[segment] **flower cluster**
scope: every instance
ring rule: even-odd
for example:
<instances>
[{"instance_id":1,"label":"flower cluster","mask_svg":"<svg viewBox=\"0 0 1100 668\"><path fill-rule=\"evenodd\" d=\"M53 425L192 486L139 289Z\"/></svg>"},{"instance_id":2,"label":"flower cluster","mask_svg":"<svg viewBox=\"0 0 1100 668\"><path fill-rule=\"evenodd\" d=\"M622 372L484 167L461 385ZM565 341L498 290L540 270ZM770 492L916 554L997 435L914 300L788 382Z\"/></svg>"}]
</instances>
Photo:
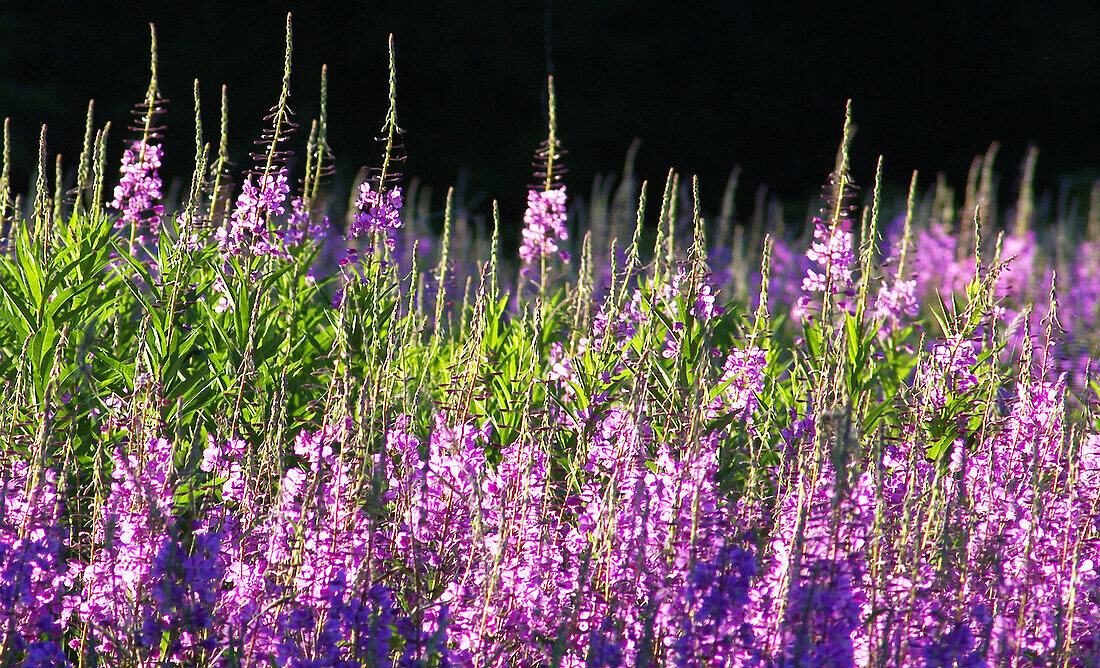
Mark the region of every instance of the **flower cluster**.
<instances>
[{"instance_id":1,"label":"flower cluster","mask_svg":"<svg viewBox=\"0 0 1100 668\"><path fill-rule=\"evenodd\" d=\"M388 542L353 500L360 470L337 450L347 433L346 424L315 433L300 432L294 449L306 468L289 468L281 482L278 504L266 515L244 508L241 472L247 445L235 438L222 445L208 441L200 469L214 475L213 499L200 520L188 520L174 502L180 486L174 472L172 443L155 437L130 454L116 453L112 487L91 560L80 567L79 588L66 573L54 474L47 474L37 494L27 489L25 466L17 465L19 480L7 484L1 497L14 505L0 527L21 526L28 537L12 541L6 531L0 533L1 581L0 594L11 599L4 607L5 627L15 630L4 646L13 654L67 666L58 644L69 612L73 608L90 633L86 647L78 641L71 647L110 663L131 661L202 666L232 650L242 665L340 665L343 660L390 666L391 641L400 626L410 637L400 642L411 653L418 637L400 612L391 589L373 579L372 572L389 558ZM28 502L43 510L28 515Z\"/></svg>"},{"instance_id":2,"label":"flower cluster","mask_svg":"<svg viewBox=\"0 0 1100 668\"><path fill-rule=\"evenodd\" d=\"M450 636L458 649L452 656L455 665L475 665L478 657L494 657L489 665L513 665L560 661L563 666L633 665L656 652L659 662L688 666L742 642L726 634L741 627L740 607L747 602L748 581L754 570L751 554L725 536L726 511L713 481L714 457L702 446L697 454L678 461L662 446L651 471L644 455L650 444L649 429L622 407L613 407L601 421L588 450L580 489L564 498L545 492L546 456L522 441L503 449L495 472L474 461L483 483L471 495L481 501L472 508L456 498L448 506L462 518L449 522L476 557L466 572L460 567L443 596L452 617ZM438 470L456 472L445 477L446 487L469 488L469 469L450 465ZM427 470L440 468L429 460Z\"/></svg>"},{"instance_id":3,"label":"flower cluster","mask_svg":"<svg viewBox=\"0 0 1100 668\"><path fill-rule=\"evenodd\" d=\"M689 310L689 314L701 321L705 322L713 320L721 316L724 310L718 303L717 287L712 283L710 275L704 275L699 283L697 293L694 297L694 302Z\"/></svg>"},{"instance_id":4,"label":"flower cluster","mask_svg":"<svg viewBox=\"0 0 1100 668\"><path fill-rule=\"evenodd\" d=\"M943 294L962 293L974 277L975 261L973 248L966 248L961 245L958 235L952 234L942 223L933 221L924 229L919 230L915 236L915 244L918 250L913 259L914 276L917 282L916 293L918 298L926 300L931 298L936 291Z\"/></svg>"},{"instance_id":5,"label":"flower cluster","mask_svg":"<svg viewBox=\"0 0 1100 668\"><path fill-rule=\"evenodd\" d=\"M246 179L238 196L233 213L223 226L217 230L216 237L222 254L227 256L248 253L256 257L272 256L281 257L285 252L276 244L269 226L270 217L285 214L284 203L289 194L287 170L283 169L275 173L262 175L256 184L251 176Z\"/></svg>"},{"instance_id":6,"label":"flower cluster","mask_svg":"<svg viewBox=\"0 0 1100 668\"><path fill-rule=\"evenodd\" d=\"M62 665L65 660L59 641L76 600L70 594L74 580L64 556L66 532L62 519L62 499L58 489L58 475L51 469L39 470L40 482L36 485L32 468L17 458L5 462L0 471L0 645L5 656L18 656L25 651L29 662L38 661L40 665Z\"/></svg>"},{"instance_id":7,"label":"flower cluster","mask_svg":"<svg viewBox=\"0 0 1100 668\"><path fill-rule=\"evenodd\" d=\"M723 365L719 386L724 386L725 390L712 406L711 411L716 416L719 412L736 415L751 431L758 402L758 394L764 389L766 361L766 351L754 345L750 345L743 348L736 348L729 353Z\"/></svg>"},{"instance_id":8,"label":"flower cluster","mask_svg":"<svg viewBox=\"0 0 1100 668\"><path fill-rule=\"evenodd\" d=\"M979 381L974 369L977 364L978 344L971 340L957 337L934 345L925 365L920 372L920 384L932 406L936 408L942 408L950 398L971 390Z\"/></svg>"},{"instance_id":9,"label":"flower cluster","mask_svg":"<svg viewBox=\"0 0 1100 668\"><path fill-rule=\"evenodd\" d=\"M165 439L154 438L129 452L118 450L113 454L114 469L110 492L104 510L104 523L95 536L96 544L93 559L84 567L82 596L79 612L80 619L91 627L96 650L100 654L124 654L128 649L130 633L145 629L143 644L159 647L160 634L164 630L158 621L157 604L153 593L157 588L158 575L171 571L161 560L174 554L168 537L175 529L174 506L173 445Z\"/></svg>"},{"instance_id":10,"label":"flower cluster","mask_svg":"<svg viewBox=\"0 0 1100 668\"><path fill-rule=\"evenodd\" d=\"M113 191L114 198L108 205L121 213L115 226L120 228L129 225L136 230L143 225L148 234L146 238L144 231L136 237L137 241L155 243L158 239L161 220L164 210L163 205L155 203L162 197L162 180L159 174L164 151L160 145L147 143L143 138L131 142L124 152L121 167L122 179Z\"/></svg>"},{"instance_id":11,"label":"flower cluster","mask_svg":"<svg viewBox=\"0 0 1100 668\"><path fill-rule=\"evenodd\" d=\"M601 309L595 314L592 325L593 345L596 349L603 348L605 344L621 350L633 339L635 335L642 331L649 320L644 304L644 296L640 290L634 290L631 294L630 299L620 308L612 310L613 300L609 299L601 305Z\"/></svg>"},{"instance_id":12,"label":"flower cluster","mask_svg":"<svg viewBox=\"0 0 1100 668\"><path fill-rule=\"evenodd\" d=\"M818 420L827 455L787 470L771 519L722 493L716 451L722 436L714 433L675 451L656 437L651 420L639 406L612 402L590 413L591 431L576 425L582 445L573 473L557 478L544 444L526 437L501 444L492 427L437 417L426 440L415 434L411 416L401 416L385 434L383 451L359 452L350 420L299 433L274 499L250 498L245 475L249 447L243 439L207 440L197 469L207 476L199 501L181 502L175 447L158 437L114 454L113 480L89 562L67 563L56 476L45 469L35 485L29 467L17 459L0 492L0 588L8 615L5 647L18 656L67 666L61 642L70 612L89 629L85 648L102 660L201 665L234 648L241 665L422 665L433 660L451 666L563 665L709 665L718 656L728 665L1001 665L1016 657L1046 656L1067 644L1078 652L1097 648L1100 624L1093 597L1100 588L1100 555L1086 538L1099 529L1100 437L1088 434L1074 452L1063 448L1065 378L1022 380L1002 427L972 447L956 440L942 468L926 461L913 439L887 443L876 467L845 450L844 422ZM722 373L727 410L747 415L761 390L764 353L753 346L730 354ZM810 451L814 426L807 416L792 426L791 446ZM737 516L768 532L766 542L732 530Z\"/></svg>"},{"instance_id":13,"label":"flower cluster","mask_svg":"<svg viewBox=\"0 0 1100 668\"><path fill-rule=\"evenodd\" d=\"M857 665L855 658L864 630L861 613L868 600L864 582L866 548L874 512L874 478L864 473L853 484L848 481L849 472L836 470L827 462L817 476L808 471L789 488L781 500L764 570L750 595L753 602L750 619L762 643L765 656L781 656L792 665Z\"/></svg>"},{"instance_id":14,"label":"flower cluster","mask_svg":"<svg viewBox=\"0 0 1100 668\"><path fill-rule=\"evenodd\" d=\"M802 282L802 294L797 300L792 314L799 318L810 316L809 309L815 298L829 300L836 296L842 296L837 305L843 310L855 313L852 299L852 268L855 261L853 248L852 221L846 215L841 217L833 224L819 218L814 219L813 240L806 256L809 261L817 265L818 269L808 268Z\"/></svg>"},{"instance_id":15,"label":"flower cluster","mask_svg":"<svg viewBox=\"0 0 1100 668\"><path fill-rule=\"evenodd\" d=\"M352 239L367 235L379 234L391 250L396 246L393 233L402 227L401 212L403 201L401 188L372 190L370 181L360 184L359 195L356 201L357 210L347 230L347 238Z\"/></svg>"},{"instance_id":16,"label":"flower cluster","mask_svg":"<svg viewBox=\"0 0 1100 668\"><path fill-rule=\"evenodd\" d=\"M288 248L293 248L302 244L307 238L318 244L323 244L329 233L330 225L328 216L322 216L318 219L312 212L308 210L306 201L300 196L294 198L291 203L291 208L287 222L287 228L280 233L284 245Z\"/></svg>"},{"instance_id":17,"label":"flower cluster","mask_svg":"<svg viewBox=\"0 0 1100 668\"><path fill-rule=\"evenodd\" d=\"M566 205L567 197L564 187L541 191L534 189L528 190L527 207L524 217L524 226L519 254L521 261L528 266L556 252L564 262L569 262L569 253L559 247L559 242L568 241L568 232L566 228Z\"/></svg>"},{"instance_id":18,"label":"flower cluster","mask_svg":"<svg viewBox=\"0 0 1100 668\"><path fill-rule=\"evenodd\" d=\"M919 313L919 303L916 297L916 280L898 280L891 286L882 285L875 300L873 312L874 317L882 323L879 330L880 337L886 337L900 328L904 320L913 318Z\"/></svg>"}]
</instances>

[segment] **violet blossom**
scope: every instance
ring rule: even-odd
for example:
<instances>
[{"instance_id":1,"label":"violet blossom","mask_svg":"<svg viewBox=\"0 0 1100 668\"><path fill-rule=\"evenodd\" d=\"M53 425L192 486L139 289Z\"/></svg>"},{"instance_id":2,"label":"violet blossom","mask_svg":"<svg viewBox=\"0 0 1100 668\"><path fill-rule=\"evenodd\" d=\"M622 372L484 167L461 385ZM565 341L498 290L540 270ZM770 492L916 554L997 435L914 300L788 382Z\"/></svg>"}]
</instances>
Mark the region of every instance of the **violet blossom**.
<instances>
[{"instance_id":1,"label":"violet blossom","mask_svg":"<svg viewBox=\"0 0 1100 668\"><path fill-rule=\"evenodd\" d=\"M815 299L829 300L836 296L843 297L837 302L841 309L853 313L852 292L852 269L855 259L853 248L852 221L847 215L843 215L833 224L819 218L814 219L813 240L805 258L818 266L808 268L802 282L802 294L796 301L792 314L799 319L810 315L809 308Z\"/></svg>"},{"instance_id":2,"label":"violet blossom","mask_svg":"<svg viewBox=\"0 0 1100 668\"><path fill-rule=\"evenodd\" d=\"M369 180L359 185L359 195L356 201L357 210L347 230L347 239L358 238L365 235L380 234L389 249L393 250L396 242L392 235L404 225L400 216L403 203L402 190L399 186L388 189L372 190Z\"/></svg>"},{"instance_id":3,"label":"violet blossom","mask_svg":"<svg viewBox=\"0 0 1100 668\"><path fill-rule=\"evenodd\" d=\"M566 194L564 186L553 189L542 191L534 189L528 190L527 207L524 217L524 228L522 232L522 242L519 252L521 260L526 266L556 253L565 262L569 262L569 254L560 248L559 242L568 241L568 232L566 228Z\"/></svg>"},{"instance_id":4,"label":"violet blossom","mask_svg":"<svg viewBox=\"0 0 1100 668\"><path fill-rule=\"evenodd\" d=\"M121 213L115 226L120 228L128 224L135 230L144 225L150 234L147 239L143 233L135 238L140 242L149 241L155 243L158 239L161 217L164 213L164 206L155 202L162 197L162 180L159 174L163 153L161 145L148 143L144 138L131 141L124 153L120 170L123 176L120 182L114 189L114 199L107 205Z\"/></svg>"},{"instance_id":5,"label":"violet blossom","mask_svg":"<svg viewBox=\"0 0 1100 668\"><path fill-rule=\"evenodd\" d=\"M248 253L256 257L272 256L281 258L284 253L274 242L268 226L270 218L285 213L284 203L290 191L286 169L281 169L276 173L260 175L258 186L250 175L242 185L241 192L238 196L233 213L223 226L217 230L216 235L222 254L227 256Z\"/></svg>"}]
</instances>

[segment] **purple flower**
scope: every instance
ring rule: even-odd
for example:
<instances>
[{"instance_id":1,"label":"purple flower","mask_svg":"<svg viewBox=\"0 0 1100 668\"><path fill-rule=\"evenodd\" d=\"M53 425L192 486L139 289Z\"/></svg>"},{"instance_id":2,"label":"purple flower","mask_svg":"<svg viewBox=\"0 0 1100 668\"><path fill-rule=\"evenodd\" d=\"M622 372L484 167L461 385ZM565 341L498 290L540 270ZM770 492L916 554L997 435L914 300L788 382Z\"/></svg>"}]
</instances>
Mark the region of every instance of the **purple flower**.
<instances>
[{"instance_id":1,"label":"purple flower","mask_svg":"<svg viewBox=\"0 0 1100 668\"><path fill-rule=\"evenodd\" d=\"M685 618L675 648L675 665L681 667L706 665L713 657L730 656L751 648L753 643L752 630L744 621L746 609L750 601L750 583L757 571L753 554L734 545L727 545L711 560L696 563L684 587L684 599L689 613Z\"/></svg>"},{"instance_id":2,"label":"purple flower","mask_svg":"<svg viewBox=\"0 0 1100 668\"><path fill-rule=\"evenodd\" d=\"M930 356L920 372L920 383L924 388L933 407L942 408L950 397L961 394L975 387L979 380L973 370L977 363L978 344L973 341L956 337L934 345Z\"/></svg>"},{"instance_id":3,"label":"purple flower","mask_svg":"<svg viewBox=\"0 0 1100 668\"><path fill-rule=\"evenodd\" d=\"M123 176L120 182L114 189L114 198L107 206L122 212L115 226L120 227L129 224L135 228L143 224L147 225L150 233L150 241L156 242L164 207L154 202L162 197L162 181L158 171L164 154L160 145L149 144L143 139L132 141L124 153L120 170ZM145 241L144 236L139 236L138 241Z\"/></svg>"},{"instance_id":4,"label":"purple flower","mask_svg":"<svg viewBox=\"0 0 1100 668\"><path fill-rule=\"evenodd\" d=\"M923 299L930 299L934 290L944 295L960 294L973 279L975 264L973 249L960 249L957 235L952 234L942 223L932 222L928 228L920 230L915 236L915 246L916 252L913 259L913 270L917 283L916 294Z\"/></svg>"},{"instance_id":5,"label":"purple flower","mask_svg":"<svg viewBox=\"0 0 1100 668\"><path fill-rule=\"evenodd\" d=\"M92 561L85 567L83 599L80 606L80 618L92 626L98 652L109 654L126 651L127 636L140 631L148 620L151 593L164 565L158 560L164 555L174 521L172 510L175 490L172 481L173 448L169 440L153 438L128 453L117 450L114 454L113 480L105 509L105 523Z\"/></svg>"},{"instance_id":6,"label":"purple flower","mask_svg":"<svg viewBox=\"0 0 1100 668\"><path fill-rule=\"evenodd\" d=\"M977 668L987 665L977 648L977 641L968 623L956 623L951 629L939 639L928 644L923 651L925 662L925 668Z\"/></svg>"},{"instance_id":7,"label":"purple flower","mask_svg":"<svg viewBox=\"0 0 1100 668\"><path fill-rule=\"evenodd\" d=\"M805 276L815 263L808 260L805 254L795 252L786 240L780 237L773 242L768 288L769 292L768 298L771 303L789 306L793 306L800 297L805 297L801 292L801 278ZM754 308L759 304L754 303ZM754 298L758 301L758 295Z\"/></svg>"},{"instance_id":8,"label":"purple flower","mask_svg":"<svg viewBox=\"0 0 1100 668\"><path fill-rule=\"evenodd\" d=\"M33 486L32 468L17 458L9 461L0 460L0 643L16 656L25 649L27 665L51 665L49 659L58 655L52 642L35 643L36 639L50 639L58 641L74 604L69 591L73 583L68 564L63 560L64 538L68 532L62 523L62 497L59 493L57 473L49 469L41 469L38 487Z\"/></svg>"},{"instance_id":9,"label":"purple flower","mask_svg":"<svg viewBox=\"0 0 1100 668\"><path fill-rule=\"evenodd\" d=\"M1005 265L997 277L995 294L998 299L1011 299L1018 303L1029 296L1029 288L1033 287L1033 275L1039 247L1033 230L1025 230L1022 235L1011 234L1004 237L1001 252L1001 261Z\"/></svg>"},{"instance_id":10,"label":"purple flower","mask_svg":"<svg viewBox=\"0 0 1100 668\"><path fill-rule=\"evenodd\" d=\"M621 668L624 664L624 653L621 644L616 642L609 638L610 625L606 624L599 632L594 629L591 633L589 641L588 655L583 668Z\"/></svg>"},{"instance_id":11,"label":"purple flower","mask_svg":"<svg viewBox=\"0 0 1100 668\"><path fill-rule=\"evenodd\" d=\"M330 229L330 223L327 215L317 215L306 209L306 203L301 196L294 198L291 203L291 209L287 222L287 227L280 234L282 240L287 248L293 248L298 246L304 241L308 239L319 245L324 242Z\"/></svg>"},{"instance_id":12,"label":"purple flower","mask_svg":"<svg viewBox=\"0 0 1100 668\"><path fill-rule=\"evenodd\" d=\"M830 666L853 666L857 646L867 641L862 616L867 595L864 574L866 559L864 555L874 516L875 483L871 473L863 473L850 483L853 473L844 468L838 471L827 461L816 478L810 474L792 482L780 500L762 577L754 583L750 596L755 604L747 617L757 637L767 640L769 650L793 665Z\"/></svg>"},{"instance_id":13,"label":"purple flower","mask_svg":"<svg viewBox=\"0 0 1100 668\"><path fill-rule=\"evenodd\" d=\"M814 218L813 240L805 258L811 263L801 283L802 293L796 300L792 308L792 316L797 320L812 318L811 307L816 303L827 302L837 296L842 297L836 304L843 310L853 313L852 295L852 268L855 261L853 248L852 221L845 213L833 225L819 218ZM817 265L817 270L811 265Z\"/></svg>"},{"instance_id":14,"label":"purple flower","mask_svg":"<svg viewBox=\"0 0 1100 668\"><path fill-rule=\"evenodd\" d=\"M818 264L824 273L815 273L812 269L807 271L807 277L803 283L803 290L809 292L824 292L827 278L831 279L831 288L834 295L852 286L851 268L855 260L852 243L851 220L842 216L832 228L826 220L814 218L814 240L806 254L807 259Z\"/></svg>"},{"instance_id":15,"label":"purple flower","mask_svg":"<svg viewBox=\"0 0 1100 668\"><path fill-rule=\"evenodd\" d=\"M246 252L256 257L271 256L281 257L285 254L274 242L267 223L271 217L285 214L284 202L289 194L288 176L284 168L277 173L260 176L259 186L255 185L251 176L246 179L238 196L233 214L216 233L222 255L239 255Z\"/></svg>"},{"instance_id":16,"label":"purple flower","mask_svg":"<svg viewBox=\"0 0 1100 668\"><path fill-rule=\"evenodd\" d=\"M721 315L724 309L717 305L716 287L712 285L709 276L704 278L699 287L699 293L696 297L693 307L690 310L690 314L703 321L708 321Z\"/></svg>"},{"instance_id":17,"label":"purple flower","mask_svg":"<svg viewBox=\"0 0 1100 668\"><path fill-rule=\"evenodd\" d=\"M165 652L171 658L193 660L216 645L216 639L211 633L215 623L215 607L220 598L224 564L219 561L223 532L200 524L185 533L179 525L169 526L166 539L161 544L149 574L148 591L149 600L144 607L143 621L139 641L149 650Z\"/></svg>"},{"instance_id":18,"label":"purple flower","mask_svg":"<svg viewBox=\"0 0 1100 668\"><path fill-rule=\"evenodd\" d=\"M568 233L566 227L566 205L567 197L564 186L543 192L532 188L528 193L528 204L524 219L525 226L522 232L522 242L519 252L522 262L526 265L536 262L554 253L558 253L562 260L568 262L569 254L559 248L559 242L568 240Z\"/></svg>"},{"instance_id":19,"label":"purple flower","mask_svg":"<svg viewBox=\"0 0 1100 668\"><path fill-rule=\"evenodd\" d=\"M913 318L918 314L919 306L915 293L917 284L915 280L898 280L893 286L889 287L884 284L880 288L874 306L874 317L882 322L879 333L881 337L887 336L897 330L904 318Z\"/></svg>"},{"instance_id":20,"label":"purple flower","mask_svg":"<svg viewBox=\"0 0 1100 668\"><path fill-rule=\"evenodd\" d=\"M401 187L395 187L389 190L383 189L379 191L372 190L370 182L363 182L359 188L359 194L356 204L358 210L349 226L347 234L348 239L357 238L364 235L377 233L382 235L387 246L392 250L396 242L392 235L403 225L399 212L403 203Z\"/></svg>"},{"instance_id":21,"label":"purple flower","mask_svg":"<svg viewBox=\"0 0 1100 668\"><path fill-rule=\"evenodd\" d=\"M799 443L812 441L816 435L815 426L815 418L813 414L813 404L812 397L806 396L806 413L800 420L797 416L797 411L793 406L790 410L790 417L791 423L790 427L781 429L780 434L789 449Z\"/></svg>"},{"instance_id":22,"label":"purple flower","mask_svg":"<svg viewBox=\"0 0 1100 668\"><path fill-rule=\"evenodd\" d=\"M674 333L670 332L665 337L663 350L661 352L661 356L666 359L671 359L679 355L681 347L680 343Z\"/></svg>"},{"instance_id":23,"label":"purple flower","mask_svg":"<svg viewBox=\"0 0 1100 668\"><path fill-rule=\"evenodd\" d=\"M610 337L612 345L618 350L622 350L643 327L649 318L644 306L645 299L640 290L634 290L630 298L614 316L609 312L612 300L605 302L598 313L594 316L592 324L592 335L593 347L597 349L603 348L605 341Z\"/></svg>"},{"instance_id":24,"label":"purple flower","mask_svg":"<svg viewBox=\"0 0 1100 668\"><path fill-rule=\"evenodd\" d=\"M715 417L720 412L734 413L743 419L752 429L753 417L758 404L757 394L763 391L765 382L766 354L764 350L756 346L751 345L744 348L736 348L729 353L723 366L723 371L719 384L726 387L723 394L717 398L710 408Z\"/></svg>"},{"instance_id":25,"label":"purple flower","mask_svg":"<svg viewBox=\"0 0 1100 668\"><path fill-rule=\"evenodd\" d=\"M59 643L52 641L37 641L27 646L26 657L22 664L23 668L65 668L70 665L62 647Z\"/></svg>"}]
</instances>

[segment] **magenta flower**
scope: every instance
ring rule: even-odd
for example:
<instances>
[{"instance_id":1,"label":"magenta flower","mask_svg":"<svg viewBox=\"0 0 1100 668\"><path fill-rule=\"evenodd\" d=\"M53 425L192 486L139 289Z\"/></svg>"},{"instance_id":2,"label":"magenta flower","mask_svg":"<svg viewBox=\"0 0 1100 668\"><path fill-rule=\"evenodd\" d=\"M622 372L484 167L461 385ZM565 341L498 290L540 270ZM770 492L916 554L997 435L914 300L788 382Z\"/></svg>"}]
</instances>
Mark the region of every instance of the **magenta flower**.
<instances>
[{"instance_id":1,"label":"magenta flower","mask_svg":"<svg viewBox=\"0 0 1100 668\"><path fill-rule=\"evenodd\" d=\"M107 205L121 213L115 227L120 228L127 224L137 227L143 224L147 225L150 235L150 241L157 241L164 206L154 203L162 197L162 180L158 172L163 156L161 145L149 144L143 139L133 140L124 153L120 170L123 176L120 182L114 189L114 199ZM145 236L139 236L138 241L145 241Z\"/></svg>"},{"instance_id":2,"label":"magenta flower","mask_svg":"<svg viewBox=\"0 0 1100 668\"><path fill-rule=\"evenodd\" d=\"M316 216L306 208L306 203L300 195L292 200L290 213L288 217L286 229L280 232L281 239L287 248L295 248L308 238L318 245L324 242L329 226L328 216L320 215L319 220L315 221Z\"/></svg>"},{"instance_id":3,"label":"magenta flower","mask_svg":"<svg viewBox=\"0 0 1100 668\"><path fill-rule=\"evenodd\" d=\"M269 217L285 214L284 202L289 194L286 169L282 169L277 174L261 176L258 188L250 176L243 184L233 214L224 226L218 229L216 236L223 255L240 255L246 251L257 257L270 255L281 257L284 253L273 241L268 225Z\"/></svg>"},{"instance_id":4,"label":"magenta flower","mask_svg":"<svg viewBox=\"0 0 1100 668\"><path fill-rule=\"evenodd\" d=\"M721 412L734 413L742 419L751 432L754 428L754 415L758 405L757 394L763 391L765 382L766 352L757 346L750 345L742 349L735 349L730 352L724 363L720 384L725 386L724 392L711 404L711 412L715 417Z\"/></svg>"},{"instance_id":5,"label":"magenta flower","mask_svg":"<svg viewBox=\"0 0 1100 668\"><path fill-rule=\"evenodd\" d=\"M913 272L917 282L916 293L920 298L929 299L934 291L938 291L943 295L964 293L966 287L974 278L975 259L973 255L973 248L960 250L958 236L953 234L941 223L932 222L927 229L920 230L915 236L915 246L918 250L913 259Z\"/></svg>"},{"instance_id":6,"label":"magenta flower","mask_svg":"<svg viewBox=\"0 0 1100 668\"><path fill-rule=\"evenodd\" d=\"M886 336L898 329L903 319L916 317L919 310L919 304L916 298L916 280L899 280L892 286L881 286L874 305L874 317L883 321L880 330L880 336Z\"/></svg>"},{"instance_id":7,"label":"magenta flower","mask_svg":"<svg viewBox=\"0 0 1100 668\"><path fill-rule=\"evenodd\" d=\"M978 379L973 370L977 363L978 345L972 341L958 338L934 345L930 358L921 371L919 380L926 389L931 404L936 408L942 408L951 396L955 396L969 390L977 385Z\"/></svg>"},{"instance_id":8,"label":"magenta flower","mask_svg":"<svg viewBox=\"0 0 1100 668\"><path fill-rule=\"evenodd\" d=\"M818 218L814 219L814 240L805 257L812 263L817 265L817 270L812 266L808 268L801 284L803 294L799 296L792 311L792 316L799 320L807 316L811 305L818 299L827 300L839 295L844 296L837 304L844 310L851 312L852 268L855 261L851 221L847 216L843 216L831 227L829 222Z\"/></svg>"},{"instance_id":9,"label":"magenta flower","mask_svg":"<svg viewBox=\"0 0 1100 668\"><path fill-rule=\"evenodd\" d=\"M693 307L690 310L690 314L703 321L708 321L721 315L725 310L717 304L717 289L710 283L709 279L704 279L699 286L699 293L696 297Z\"/></svg>"},{"instance_id":10,"label":"magenta flower","mask_svg":"<svg viewBox=\"0 0 1100 668\"><path fill-rule=\"evenodd\" d=\"M392 250L395 246L395 241L391 234L403 226L400 216L400 210L403 204L402 189L398 187L388 190L373 191L369 182L363 182L359 188L359 196L356 202L358 211L348 229L347 238L357 238L366 234L379 233L383 235L387 247Z\"/></svg>"},{"instance_id":11,"label":"magenta flower","mask_svg":"<svg viewBox=\"0 0 1100 668\"><path fill-rule=\"evenodd\" d=\"M113 457L115 466L111 488L105 507L105 525L102 535L96 536L97 544L93 560L83 569L84 591L79 610L80 618L92 626L97 651L104 653L126 652L127 637L142 627L148 612L147 599L156 580L158 555L167 547L167 532L173 525L172 507L174 500L172 473L173 448L171 443L162 438L151 438L141 447L144 457L136 451L125 453L117 449Z\"/></svg>"},{"instance_id":12,"label":"magenta flower","mask_svg":"<svg viewBox=\"0 0 1100 668\"><path fill-rule=\"evenodd\" d=\"M804 281L804 289L824 292L826 275L831 277L834 294L852 286L851 267L854 262L853 244L850 219L843 217L832 228L823 220L815 218L814 240L806 255L809 260L816 263L824 270L823 274L818 275L811 271L807 272L807 278L815 287L807 288ZM820 288L816 286L820 281Z\"/></svg>"},{"instance_id":13,"label":"magenta flower","mask_svg":"<svg viewBox=\"0 0 1100 668\"><path fill-rule=\"evenodd\" d=\"M55 656L57 652L53 642L34 642L49 639L59 641L77 598L68 594L73 585L72 573L65 559L65 539L69 533L64 522L64 498L56 471L44 469L37 488L33 487L33 473L30 466L18 459L9 460L0 458L0 645L6 648L5 658L11 658L25 650L27 658L23 665L36 665L36 657ZM39 658L40 665L60 665L46 663Z\"/></svg>"},{"instance_id":14,"label":"magenta flower","mask_svg":"<svg viewBox=\"0 0 1100 668\"><path fill-rule=\"evenodd\" d=\"M558 242L569 240L565 225L566 219L566 193L564 187L546 191L528 190L528 207L524 217L525 226L522 235L523 241L519 251L520 258L526 264L537 261L554 253L558 253L562 260L568 262L569 258L568 253L559 249Z\"/></svg>"}]
</instances>

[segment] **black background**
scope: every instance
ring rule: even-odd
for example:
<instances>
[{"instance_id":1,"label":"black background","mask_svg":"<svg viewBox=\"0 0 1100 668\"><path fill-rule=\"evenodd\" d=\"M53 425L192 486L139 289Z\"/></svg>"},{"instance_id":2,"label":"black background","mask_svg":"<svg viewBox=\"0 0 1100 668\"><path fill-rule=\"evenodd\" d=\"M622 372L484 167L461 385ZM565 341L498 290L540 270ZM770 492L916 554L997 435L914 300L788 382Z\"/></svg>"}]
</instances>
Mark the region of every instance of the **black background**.
<instances>
[{"instance_id":1,"label":"black background","mask_svg":"<svg viewBox=\"0 0 1100 668\"><path fill-rule=\"evenodd\" d=\"M193 154L191 82L200 78L206 138L216 143L219 87L228 85L231 154L240 169L280 91L285 13L293 11L294 47L291 106L298 113L300 144L317 112L321 64L328 63L330 138L345 186L360 166L378 164L381 150L373 141L386 111L386 38L393 32L397 48L398 122L407 131L405 172L434 187L440 206L443 191L463 178L466 201L484 213L495 198L513 226L522 216L533 151L546 133L545 80L552 69L557 87L560 138L568 152L566 182L573 194L587 194L596 173L619 173L631 140L641 139L638 174L659 183L669 168L699 176L705 208L716 210L730 168L743 165L738 207L744 215L761 183L777 197L802 202L820 187L832 165L841 132L845 99L852 98L857 132L853 148L853 176L868 190L878 155L884 154L887 180L902 187L916 169L927 186L941 170L961 190L972 159L999 140L1002 197L1013 196L1020 162L1030 142L1040 148L1037 178L1040 189L1054 190L1069 174L1084 182L1100 164L1100 10L1095 2L711 2L543 0L537 2L173 3L11 2L0 3L0 116L11 117L15 187L25 192L33 173L39 124L47 123L49 148L72 170L79 155L87 100L96 99L96 123L113 122L111 160L119 158L131 107L142 99L148 83L148 22L157 24L161 91L167 99L166 177L188 178Z\"/></svg>"}]
</instances>

